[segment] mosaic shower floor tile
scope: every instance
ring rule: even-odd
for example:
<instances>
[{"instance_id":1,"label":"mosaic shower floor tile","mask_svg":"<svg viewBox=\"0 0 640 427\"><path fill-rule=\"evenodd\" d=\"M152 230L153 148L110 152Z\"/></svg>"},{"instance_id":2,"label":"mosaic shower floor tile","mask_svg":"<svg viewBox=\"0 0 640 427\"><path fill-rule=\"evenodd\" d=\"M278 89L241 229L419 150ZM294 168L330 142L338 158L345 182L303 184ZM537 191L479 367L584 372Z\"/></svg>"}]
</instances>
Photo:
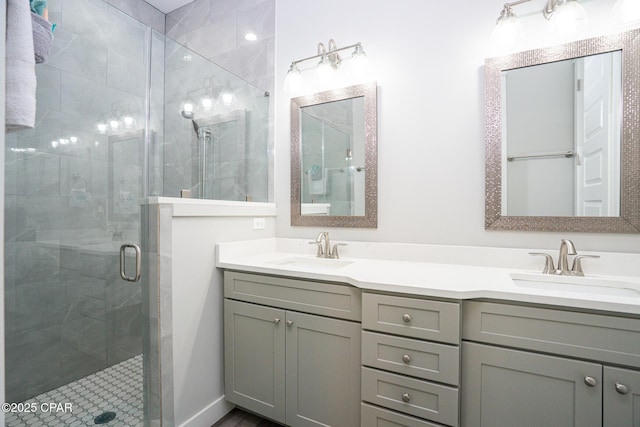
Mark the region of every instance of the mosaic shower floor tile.
<instances>
[{"instance_id":1,"label":"mosaic shower floor tile","mask_svg":"<svg viewBox=\"0 0 640 427\"><path fill-rule=\"evenodd\" d=\"M17 405L14 409L28 408L28 412L5 412L5 422L7 427L29 426L34 427L74 427L104 425L110 427L134 427L143 425L143 399L142 354L78 380L37 396ZM96 417L101 416L105 423L95 424ZM111 419L110 413L115 413L115 418Z\"/></svg>"}]
</instances>

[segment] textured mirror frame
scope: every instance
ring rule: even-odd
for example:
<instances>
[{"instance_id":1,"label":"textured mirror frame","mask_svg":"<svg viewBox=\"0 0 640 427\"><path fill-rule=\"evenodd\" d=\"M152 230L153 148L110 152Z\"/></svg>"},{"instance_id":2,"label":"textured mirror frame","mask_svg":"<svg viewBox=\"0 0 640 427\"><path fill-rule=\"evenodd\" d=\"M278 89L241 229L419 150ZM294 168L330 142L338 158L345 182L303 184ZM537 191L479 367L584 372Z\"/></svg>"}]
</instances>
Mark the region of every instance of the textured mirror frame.
<instances>
[{"instance_id":1,"label":"textured mirror frame","mask_svg":"<svg viewBox=\"0 0 640 427\"><path fill-rule=\"evenodd\" d=\"M522 52L502 57L486 59L485 64L485 196L485 229L494 230L550 231L563 232L640 233L640 28L618 34L583 40L553 47ZM612 217L502 216L502 154L501 71L608 52L622 50L622 123L621 142L620 217Z\"/></svg>"},{"instance_id":2,"label":"textured mirror frame","mask_svg":"<svg viewBox=\"0 0 640 427\"><path fill-rule=\"evenodd\" d=\"M290 105L291 127L291 225L298 226L377 228L377 84L373 82L324 92L293 98ZM301 167L301 108L319 104L343 100L358 97L364 97L364 127L365 163L365 216L325 216L301 215L302 174Z\"/></svg>"}]
</instances>

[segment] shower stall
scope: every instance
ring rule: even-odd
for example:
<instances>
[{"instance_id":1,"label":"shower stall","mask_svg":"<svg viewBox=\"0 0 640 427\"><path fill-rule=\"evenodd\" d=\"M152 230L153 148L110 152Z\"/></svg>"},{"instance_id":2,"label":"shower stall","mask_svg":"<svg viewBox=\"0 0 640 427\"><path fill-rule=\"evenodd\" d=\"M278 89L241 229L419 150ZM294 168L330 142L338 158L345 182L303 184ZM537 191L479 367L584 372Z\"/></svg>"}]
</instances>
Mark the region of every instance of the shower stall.
<instances>
[{"instance_id":1,"label":"shower stall","mask_svg":"<svg viewBox=\"0 0 640 427\"><path fill-rule=\"evenodd\" d=\"M36 426L61 422L46 417L61 416L67 426L78 420L84 425L115 419L118 426L157 425L160 403L153 378L158 357L153 354L157 318L149 315L149 286L144 275L138 283L121 279L121 269L131 277L138 262L135 251L120 252L123 244L144 246L146 227L140 210L149 196L178 197L185 188L195 197L228 200L268 201L268 103L267 94L101 0L50 2L50 20L57 23L53 48L47 63L37 65L37 115L35 128L7 134L5 152L5 382L7 402L66 402L74 404L73 414L37 414ZM187 98L198 99L216 87L221 85L233 95L230 102L216 103L211 110L198 109L192 121L180 116L178 104ZM7 414L6 425L22 425L35 414Z\"/></svg>"}]
</instances>

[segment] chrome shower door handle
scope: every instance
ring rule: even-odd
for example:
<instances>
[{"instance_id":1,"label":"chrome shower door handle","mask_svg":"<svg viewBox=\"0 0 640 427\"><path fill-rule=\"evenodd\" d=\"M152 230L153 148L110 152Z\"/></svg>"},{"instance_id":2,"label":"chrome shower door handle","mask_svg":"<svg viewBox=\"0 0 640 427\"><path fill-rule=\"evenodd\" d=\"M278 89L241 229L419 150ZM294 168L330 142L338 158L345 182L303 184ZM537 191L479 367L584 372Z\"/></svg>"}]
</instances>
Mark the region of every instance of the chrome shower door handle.
<instances>
[{"instance_id":1,"label":"chrome shower door handle","mask_svg":"<svg viewBox=\"0 0 640 427\"><path fill-rule=\"evenodd\" d=\"M120 248L120 276L123 280L131 282L139 282L141 275L142 262L141 255L141 248L137 244L131 243L124 243ZM125 271L126 257L126 248L132 248L135 252L135 276L128 276Z\"/></svg>"}]
</instances>

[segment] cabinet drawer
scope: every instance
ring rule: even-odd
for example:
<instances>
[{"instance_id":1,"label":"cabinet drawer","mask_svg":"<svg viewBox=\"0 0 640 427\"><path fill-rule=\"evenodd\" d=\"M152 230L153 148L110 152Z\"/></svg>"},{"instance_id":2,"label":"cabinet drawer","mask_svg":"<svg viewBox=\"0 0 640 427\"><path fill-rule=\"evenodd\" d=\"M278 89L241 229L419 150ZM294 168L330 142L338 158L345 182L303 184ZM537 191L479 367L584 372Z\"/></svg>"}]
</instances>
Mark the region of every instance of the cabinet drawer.
<instances>
[{"instance_id":1,"label":"cabinet drawer","mask_svg":"<svg viewBox=\"0 0 640 427\"><path fill-rule=\"evenodd\" d=\"M454 346L439 344L412 339L364 331L362 335L362 364L369 366L447 384L458 385L459 381L459 348Z\"/></svg>"},{"instance_id":2,"label":"cabinet drawer","mask_svg":"<svg viewBox=\"0 0 640 427\"><path fill-rule=\"evenodd\" d=\"M416 418L363 403L361 406L361 427L442 427L439 425L435 424Z\"/></svg>"},{"instance_id":3,"label":"cabinet drawer","mask_svg":"<svg viewBox=\"0 0 640 427\"><path fill-rule=\"evenodd\" d=\"M463 305L464 316L463 325L463 339L470 340L577 357L586 359L609 362L629 366L640 367L640 319L627 318L597 314L572 312L551 309L472 301L465 301Z\"/></svg>"},{"instance_id":4,"label":"cabinet drawer","mask_svg":"<svg viewBox=\"0 0 640 427\"><path fill-rule=\"evenodd\" d=\"M253 274L225 271L224 276L224 297L228 298L288 309L338 318L361 321L361 290L347 285L332 284Z\"/></svg>"},{"instance_id":5,"label":"cabinet drawer","mask_svg":"<svg viewBox=\"0 0 640 427\"><path fill-rule=\"evenodd\" d=\"M424 381L363 367L362 372L362 397L365 401L405 413L452 426L458 426L458 389L435 384Z\"/></svg>"},{"instance_id":6,"label":"cabinet drawer","mask_svg":"<svg viewBox=\"0 0 640 427\"><path fill-rule=\"evenodd\" d=\"M460 328L460 304L411 298L366 293L362 296L363 304L363 315L362 320L363 328L376 331L455 344L459 344Z\"/></svg>"}]
</instances>

